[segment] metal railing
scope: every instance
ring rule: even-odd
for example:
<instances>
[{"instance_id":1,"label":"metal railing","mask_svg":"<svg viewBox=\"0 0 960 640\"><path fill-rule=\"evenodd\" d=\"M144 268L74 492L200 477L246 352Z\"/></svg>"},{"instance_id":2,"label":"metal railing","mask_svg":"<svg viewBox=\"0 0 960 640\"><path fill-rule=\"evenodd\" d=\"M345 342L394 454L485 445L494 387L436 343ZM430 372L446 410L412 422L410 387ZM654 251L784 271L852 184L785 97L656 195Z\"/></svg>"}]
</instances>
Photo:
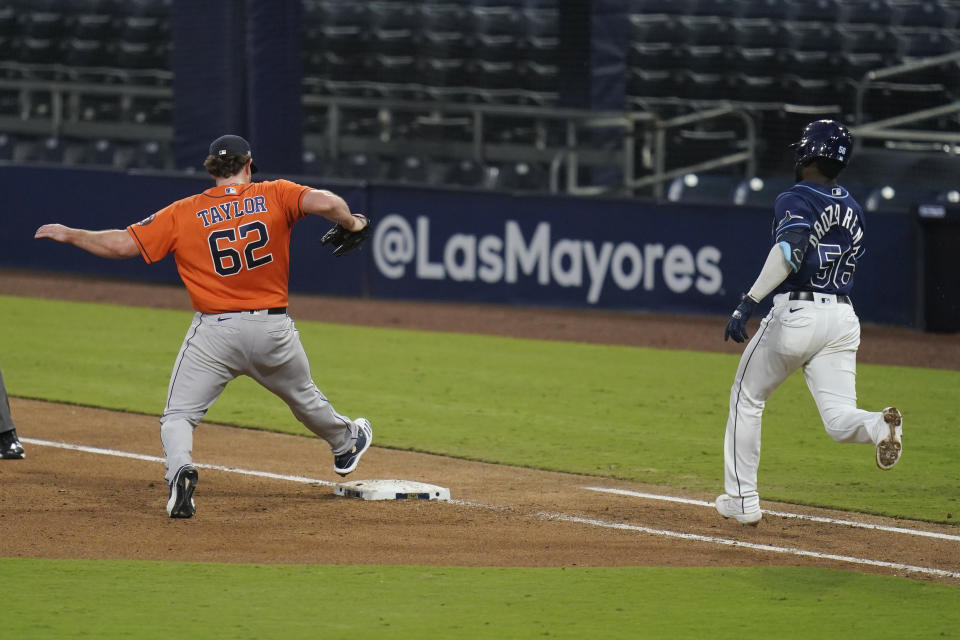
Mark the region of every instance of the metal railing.
<instances>
[{"instance_id":1,"label":"metal railing","mask_svg":"<svg viewBox=\"0 0 960 640\"><path fill-rule=\"evenodd\" d=\"M855 126L851 129L856 138L928 142L945 142L960 143L960 133L914 129L896 129L904 125L908 125L960 112L960 100L941 105L866 123L864 109L865 97L869 91L879 89L905 89L915 85L892 83L888 79L928 68L951 63L960 63L960 51L959 51L867 72L857 86L855 108ZM929 85L936 88L944 89L943 84Z\"/></svg>"},{"instance_id":2,"label":"metal railing","mask_svg":"<svg viewBox=\"0 0 960 640\"><path fill-rule=\"evenodd\" d=\"M424 157L469 158L481 163L528 162L548 166L547 191L577 195L635 195L644 189L660 198L668 181L683 174L742 164L745 178L754 174L756 137L753 122L747 112L735 106L712 107L680 117L662 119L650 111L598 111L534 106L400 100L306 94L302 97L304 108L324 111L324 131L305 133L305 148L322 149L332 158L359 151L389 156L419 155ZM147 79L147 84L72 80L63 78L88 78L111 70L52 67L40 69L12 63L0 65L0 92L19 95L17 113L0 114L0 132L85 139L111 138L127 141L172 141L172 125L86 119L81 113L82 98L113 96L124 106L139 98L173 101L170 78ZM731 116L742 122L743 151L703 159L688 166L666 169L669 151L665 140L669 131L683 127L693 127ZM465 138L421 139L401 136L395 124L403 114L415 116L421 124L454 122L470 134ZM499 119L523 123L535 133L523 143L494 139L490 134ZM359 134L348 130L345 119L358 110L376 113L377 130ZM33 108L39 101L49 105L49 113L37 118ZM592 175L601 173L614 179L593 180Z\"/></svg>"}]
</instances>

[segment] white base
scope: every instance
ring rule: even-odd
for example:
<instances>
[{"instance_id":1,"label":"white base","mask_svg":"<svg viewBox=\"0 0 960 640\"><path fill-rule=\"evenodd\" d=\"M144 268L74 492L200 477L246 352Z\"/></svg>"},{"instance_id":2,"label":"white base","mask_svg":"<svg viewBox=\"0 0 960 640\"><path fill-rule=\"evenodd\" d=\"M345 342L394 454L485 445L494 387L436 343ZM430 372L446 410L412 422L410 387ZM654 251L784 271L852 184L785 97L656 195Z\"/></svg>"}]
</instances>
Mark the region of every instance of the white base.
<instances>
[{"instance_id":1,"label":"white base","mask_svg":"<svg viewBox=\"0 0 960 640\"><path fill-rule=\"evenodd\" d=\"M450 489L420 482L394 479L380 479L378 480L360 480L334 484L334 493L339 496L360 498L366 500L396 500L411 499L434 500L450 500Z\"/></svg>"}]
</instances>

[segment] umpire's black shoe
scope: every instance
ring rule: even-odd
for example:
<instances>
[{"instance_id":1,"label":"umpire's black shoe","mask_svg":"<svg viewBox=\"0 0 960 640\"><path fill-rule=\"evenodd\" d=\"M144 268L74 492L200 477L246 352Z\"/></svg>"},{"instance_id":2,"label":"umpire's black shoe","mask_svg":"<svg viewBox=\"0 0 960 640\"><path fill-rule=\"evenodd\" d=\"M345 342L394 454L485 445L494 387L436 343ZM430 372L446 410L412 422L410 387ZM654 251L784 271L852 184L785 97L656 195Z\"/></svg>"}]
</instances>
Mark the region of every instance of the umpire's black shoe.
<instances>
[{"instance_id":1,"label":"umpire's black shoe","mask_svg":"<svg viewBox=\"0 0 960 640\"><path fill-rule=\"evenodd\" d=\"M372 441L372 428L369 421L364 418L358 418L354 421L357 426L357 436L353 447L346 452L334 457L334 471L343 477L355 470L361 457L368 449Z\"/></svg>"},{"instance_id":2,"label":"umpire's black shoe","mask_svg":"<svg viewBox=\"0 0 960 640\"><path fill-rule=\"evenodd\" d=\"M195 513L195 506L192 496L195 488L198 483L198 470L192 465L188 464L181 467L175 475L170 487L170 495L167 505L167 513L172 518L191 518Z\"/></svg>"},{"instance_id":3,"label":"umpire's black shoe","mask_svg":"<svg viewBox=\"0 0 960 640\"><path fill-rule=\"evenodd\" d=\"M0 458L5 459L25 459L25 451L18 437L15 429L0 433Z\"/></svg>"}]
</instances>

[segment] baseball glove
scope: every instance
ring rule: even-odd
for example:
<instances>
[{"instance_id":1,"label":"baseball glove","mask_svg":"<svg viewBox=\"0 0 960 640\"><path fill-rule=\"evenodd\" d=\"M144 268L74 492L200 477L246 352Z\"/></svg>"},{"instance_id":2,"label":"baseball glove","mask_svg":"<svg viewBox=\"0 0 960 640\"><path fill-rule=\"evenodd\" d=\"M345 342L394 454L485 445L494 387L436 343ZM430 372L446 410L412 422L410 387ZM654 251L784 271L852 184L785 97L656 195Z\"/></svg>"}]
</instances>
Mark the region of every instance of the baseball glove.
<instances>
[{"instance_id":1,"label":"baseball glove","mask_svg":"<svg viewBox=\"0 0 960 640\"><path fill-rule=\"evenodd\" d=\"M348 231L339 224L330 229L321 239L321 245L325 246L329 244L333 246L333 256L338 257L346 255L355 249L366 240L370 233L372 226L372 221L368 218L360 214L352 214L356 217L366 219L366 225L359 231Z\"/></svg>"}]
</instances>

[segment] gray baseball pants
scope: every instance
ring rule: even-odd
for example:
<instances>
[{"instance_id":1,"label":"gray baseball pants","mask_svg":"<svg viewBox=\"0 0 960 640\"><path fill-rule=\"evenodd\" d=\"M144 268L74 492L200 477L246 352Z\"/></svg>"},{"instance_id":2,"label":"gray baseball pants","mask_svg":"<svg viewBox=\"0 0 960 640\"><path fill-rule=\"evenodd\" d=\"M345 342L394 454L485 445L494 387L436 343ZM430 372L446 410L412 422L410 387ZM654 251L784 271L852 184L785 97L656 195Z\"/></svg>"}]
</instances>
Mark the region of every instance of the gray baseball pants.
<instances>
[{"instance_id":1,"label":"gray baseball pants","mask_svg":"<svg viewBox=\"0 0 960 640\"><path fill-rule=\"evenodd\" d=\"M196 313L178 354L170 380L167 403L161 418L161 436L167 467L165 478L169 485L179 467L192 462L193 430L222 392L228 382L241 375L249 376L286 402L295 417L310 430L329 444L334 455L342 454L353 445L357 427L350 419L337 413L313 381L308 361L292 319L286 314L269 315L264 311L211 314Z\"/></svg>"},{"instance_id":2,"label":"gray baseball pants","mask_svg":"<svg viewBox=\"0 0 960 640\"><path fill-rule=\"evenodd\" d=\"M15 425L12 418L9 405L9 401L2 374L0 371L0 434L15 429Z\"/></svg>"}]
</instances>

